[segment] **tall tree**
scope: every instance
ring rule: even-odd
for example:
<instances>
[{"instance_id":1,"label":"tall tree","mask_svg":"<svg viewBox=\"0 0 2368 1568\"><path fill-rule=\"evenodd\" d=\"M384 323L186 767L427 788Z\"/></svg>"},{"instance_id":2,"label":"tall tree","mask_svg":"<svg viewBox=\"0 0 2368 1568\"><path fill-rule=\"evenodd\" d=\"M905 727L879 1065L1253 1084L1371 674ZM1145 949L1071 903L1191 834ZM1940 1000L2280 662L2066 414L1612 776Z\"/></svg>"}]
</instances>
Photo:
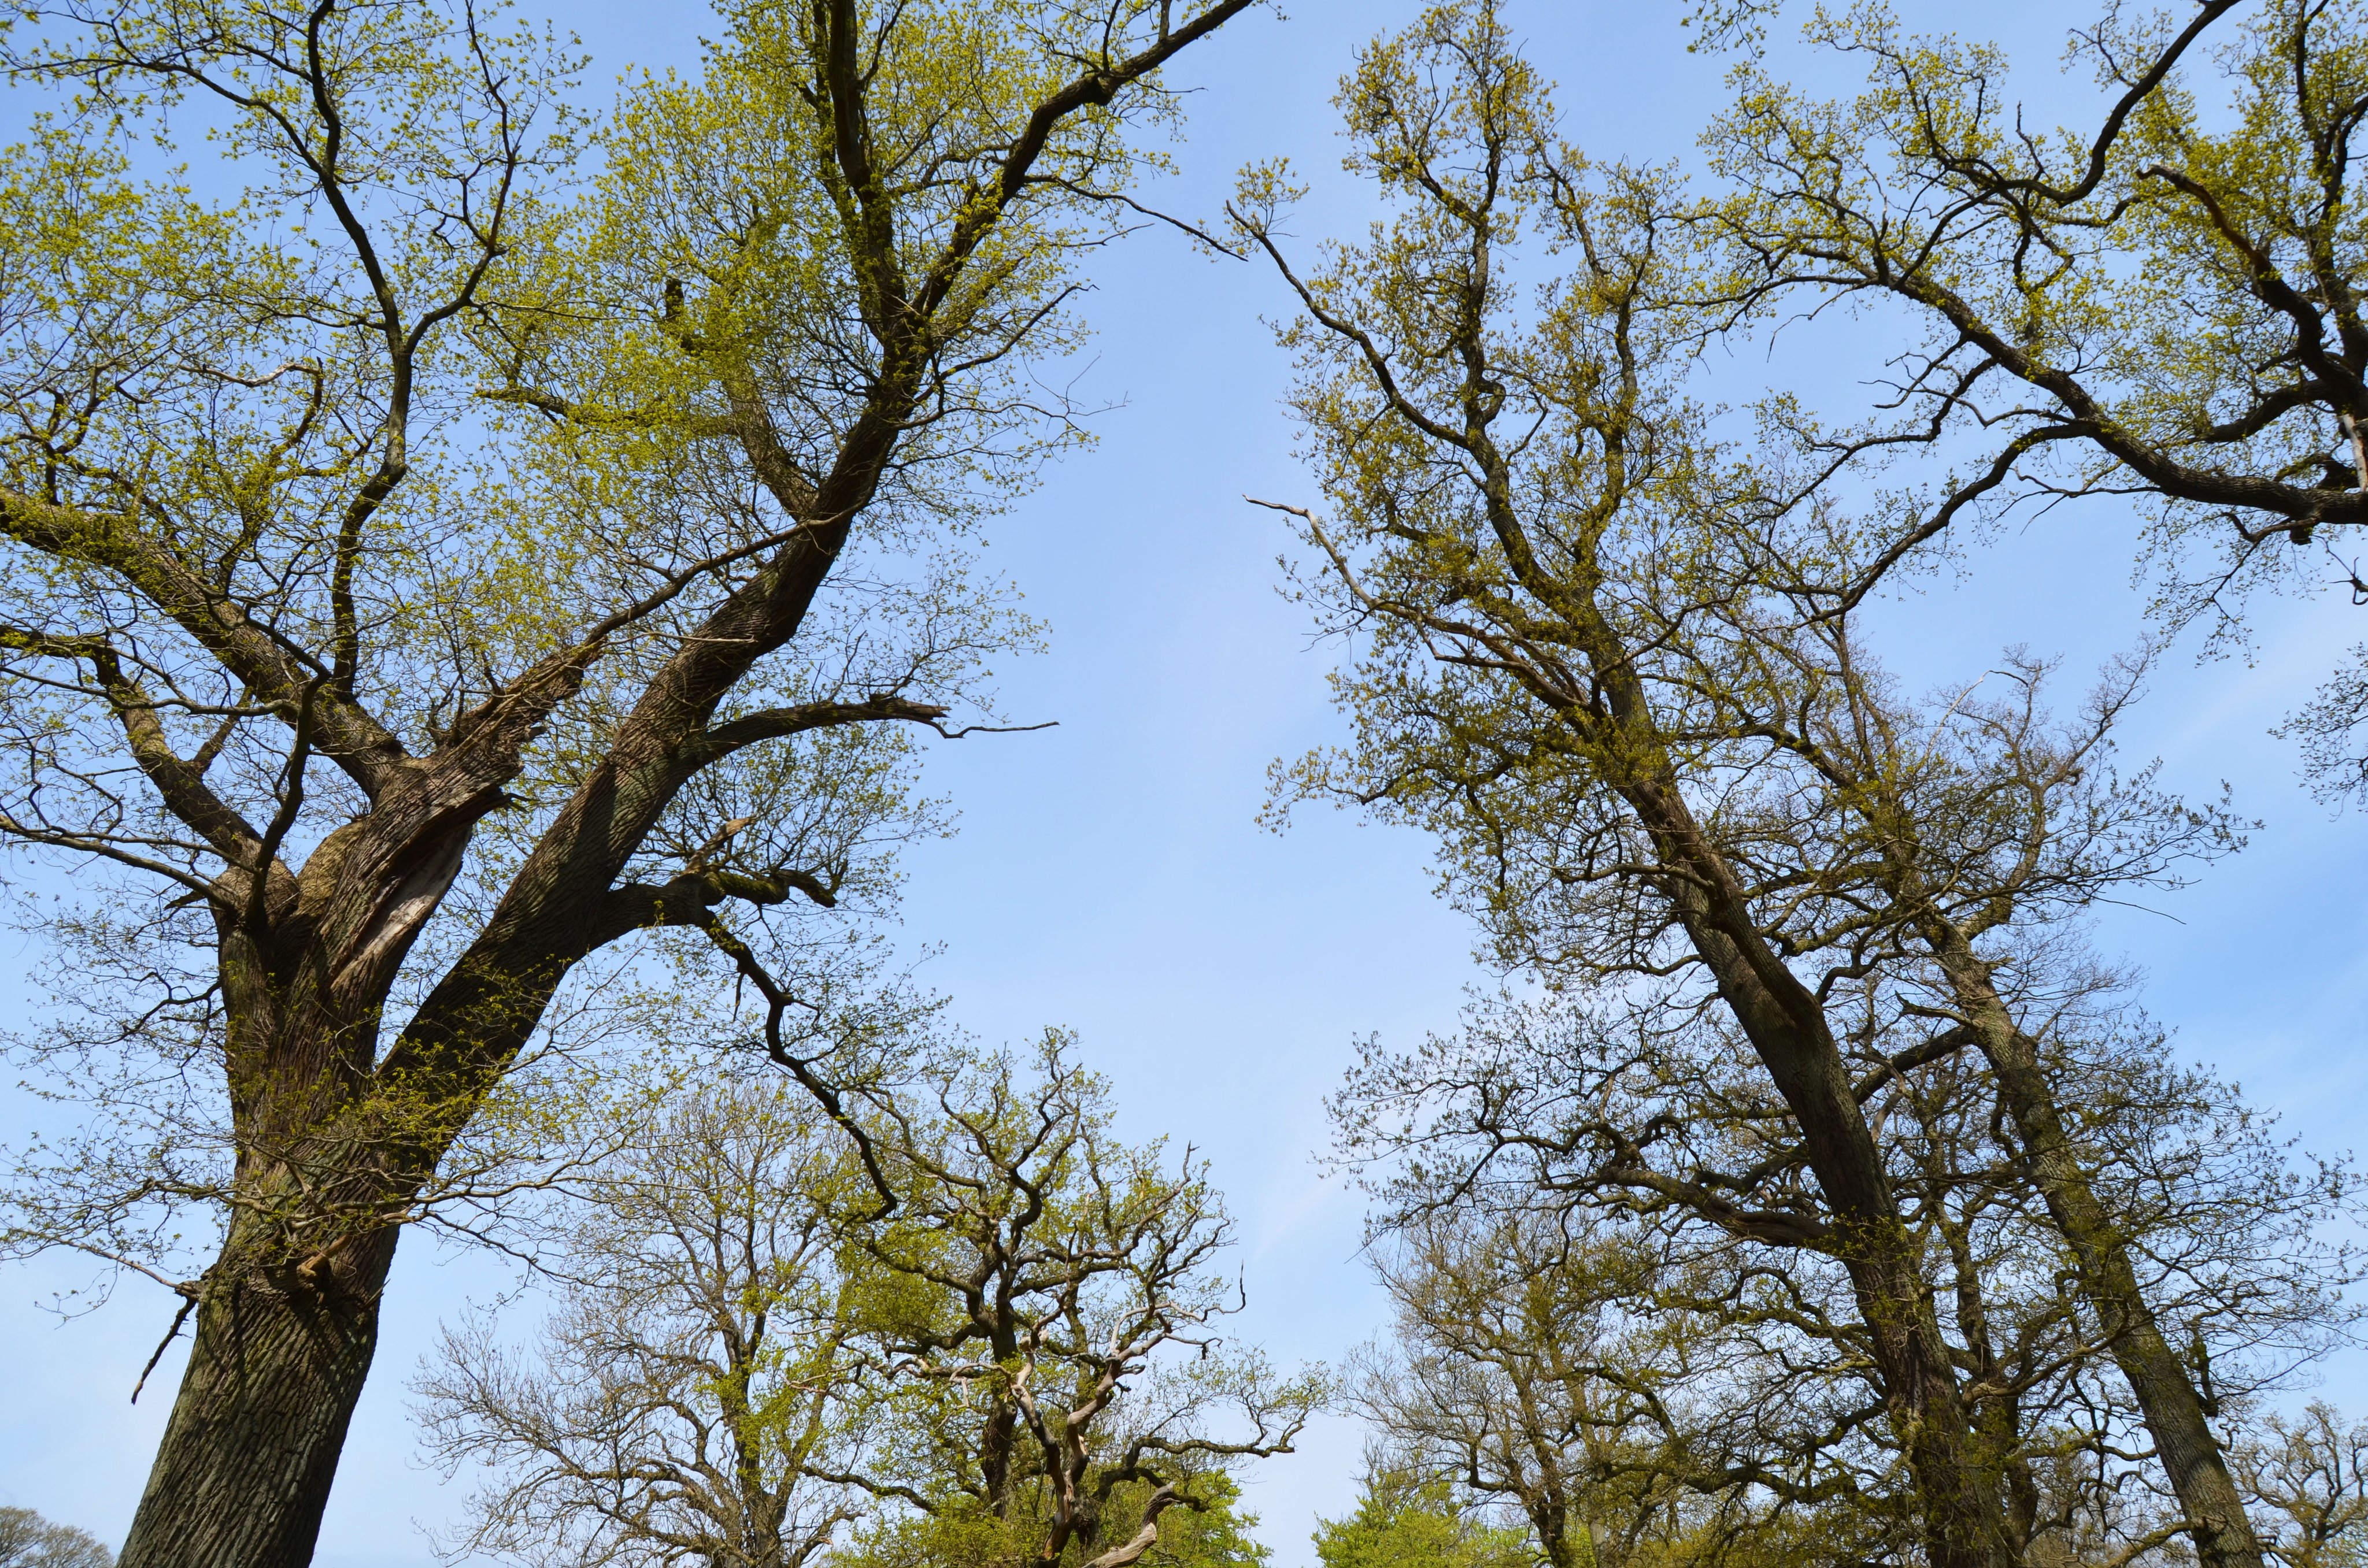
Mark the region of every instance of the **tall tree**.
<instances>
[{"instance_id":1,"label":"tall tree","mask_svg":"<svg viewBox=\"0 0 2368 1568\"><path fill-rule=\"evenodd\" d=\"M2122 1213L2099 1197L2102 1149L2085 1146L2042 1060L2050 1006L2083 984L2060 960L2060 922L2113 887L2162 881L2229 845L2231 824L2104 768L2105 736L2137 673L2110 678L2087 727L2049 733L2027 699L1901 704L1852 635L1851 608L1896 560L1894 537L1774 469L1742 470L1709 442L1682 386L1700 336L1727 320L1694 240L1697 213L1658 171L1615 170L1597 182L1554 136L1543 98L1486 4L1438 8L1404 39L1376 46L1342 92L1360 159L1395 205L1392 222L1301 278L1270 238L1281 175L1255 174L1236 216L1283 267L1306 313L1287 334L1307 369L1298 402L1332 516L1295 507L1315 559L1304 583L1334 630L1369 641L1338 686L1356 744L1287 778L1284 790L1357 801L1439 835L1448 884L1485 917L1505 959L1599 992L1606 1010L1537 1093L1570 1096L1568 1120L1520 1131L1522 1080L1464 1080L1510 1157L1573 1163L1550 1179L1791 1256L1775 1267L1833 1355L1862 1335L1888 1437L1833 1392L1834 1432L1900 1450L1932 1562L2008 1562L2030 1548L2040 1515L2023 1483L2022 1373L2001 1371L1987 1321L1990 1257L1959 1245L1990 1226L1962 1163L1996 1108L2014 1132L2102 1339L2136 1397L2204 1559L2248 1564L2260 1557L2207 1418L2212 1397L2163 1327ZM1842 1268L1857 1321L1844 1327L1815 1284L1827 1258ZM1529 232L1571 260L1530 294ZM2030 1310L2060 1330L2066 1306L2043 1280ZM1987 1073L1939 1063L1977 1050ZM1389 1091L1425 1082L1415 1062ZM2324 1300L2299 1281L2300 1312Z\"/></svg>"},{"instance_id":2,"label":"tall tree","mask_svg":"<svg viewBox=\"0 0 2368 1568\"><path fill-rule=\"evenodd\" d=\"M10 159L6 200L5 727L11 741L0 828L11 846L85 873L46 923L85 1022L50 1040L128 1133L39 1165L15 1244L85 1246L170 1283L197 1320L189 1362L123 1558L133 1568L306 1562L374 1345L381 1290L404 1224L498 1185L450 1172L585 960L657 927L704 940L765 999L764 1048L827 1094L802 1049L794 937L763 934L789 902L837 903L874 836L905 820L867 726L949 723L992 631L894 567L1027 467L1064 425L1013 383L1026 359L1065 345L1076 256L1109 233L1142 126L1176 111L1159 71L1253 2L738 5L700 85L653 84L611 144L608 189L577 214L556 201L573 133L558 106L569 62L531 35L497 33L463 0L315 0L304 6L66 0L21 9L6 62L59 108ZM233 199L130 177L127 153L191 123L211 129ZM191 1278L168 1253L172 1210L193 1203L221 1218L220 1251ZM823 595L853 551L877 552L873 605ZM515 416L480 447L472 411Z\"/></svg>"},{"instance_id":3,"label":"tall tree","mask_svg":"<svg viewBox=\"0 0 2368 1568\"><path fill-rule=\"evenodd\" d=\"M1288 336L1309 364L1297 408L1315 442L1322 483L1356 537L1343 540L1302 508L1341 629L1368 628L1380 643L1370 672L1348 693L1377 750L1362 794L1452 807L1457 795L1403 767L1400 734L1489 754L1507 776L1559 762L1580 771L1600 853L1572 874L1619 881L1635 865L1644 943L1616 968L1705 971L1784 1102L1832 1220L1818 1233L1848 1270L1880 1388L1916 1480L1935 1568L1986 1568L2010 1561L2003 1525L1925 1273L1820 992L1788 965L1739 871L1689 799L1687 737L1658 712L1641 664L1650 633L1631 616L1611 553L1634 543L1699 476L1665 431L1670 369L1653 338L1670 330L1644 307L1664 227L1645 179L1627 180L1600 203L1580 184L1581 161L1555 140L1542 84L1516 54L1492 4L1435 7L1408 33L1369 48L1340 95L1360 168L1396 204L1393 220L1315 278L1296 273L1274 241L1277 170L1249 179L1235 217L1285 272L1306 313ZM1550 291L1534 331L1515 325L1509 244L1532 223L1580 259L1578 274ZM1543 723L1501 738L1479 728L1495 710L1532 705Z\"/></svg>"}]
</instances>

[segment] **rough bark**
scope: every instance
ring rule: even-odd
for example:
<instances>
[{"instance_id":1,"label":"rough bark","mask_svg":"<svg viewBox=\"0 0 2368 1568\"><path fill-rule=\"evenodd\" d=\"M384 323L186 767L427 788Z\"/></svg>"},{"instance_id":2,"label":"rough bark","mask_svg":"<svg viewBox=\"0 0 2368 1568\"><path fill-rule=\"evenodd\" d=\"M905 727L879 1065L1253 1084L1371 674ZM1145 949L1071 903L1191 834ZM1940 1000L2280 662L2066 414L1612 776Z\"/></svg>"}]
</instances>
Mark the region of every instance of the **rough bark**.
<instances>
[{"instance_id":1,"label":"rough bark","mask_svg":"<svg viewBox=\"0 0 2368 1568\"><path fill-rule=\"evenodd\" d=\"M336 1267L303 1278L294 1269L251 1269L206 1280L197 1309L195 1341L166 1431L120 1562L120 1568L302 1568L311 1559L349 1422L370 1370L376 1340L381 1290L398 1232L391 1226L347 1244Z\"/></svg>"}]
</instances>

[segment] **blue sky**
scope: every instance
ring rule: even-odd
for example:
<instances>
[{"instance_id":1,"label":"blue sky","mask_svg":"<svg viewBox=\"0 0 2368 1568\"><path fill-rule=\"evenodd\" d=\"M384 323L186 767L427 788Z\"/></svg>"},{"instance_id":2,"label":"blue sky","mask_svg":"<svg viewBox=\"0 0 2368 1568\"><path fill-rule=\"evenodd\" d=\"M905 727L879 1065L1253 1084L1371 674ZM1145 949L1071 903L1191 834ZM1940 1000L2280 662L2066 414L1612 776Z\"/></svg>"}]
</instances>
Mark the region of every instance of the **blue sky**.
<instances>
[{"instance_id":1,"label":"blue sky","mask_svg":"<svg viewBox=\"0 0 2368 1568\"><path fill-rule=\"evenodd\" d=\"M960 836L913 853L903 935L943 949L923 971L972 1032L994 1041L1067 1024L1118 1089L1125 1131L1199 1145L1234 1201L1251 1307L1242 1328L1282 1360L1338 1358L1381 1324L1358 1256L1359 1200L1318 1177L1323 1099L1365 1033L1401 1042L1451 1023L1473 969L1466 926L1433 899L1421 841L1315 811L1279 835L1256 824L1268 764L1335 733L1322 679L1331 655L1274 590L1281 521L1239 496L1312 501L1280 408L1289 369L1258 317L1284 310L1271 275L1146 233L1107 256L1089 310L1099 329L1082 394L1124 404L1099 420L1099 446L1067 459L1037 493L988 529L990 563L1016 579L1053 633L1049 653L1010 667L1001 687L1017 721L1060 720L1057 730L937 746L928 778L962 813ZM2240 1080L2312 1147L2347 1149L2363 1100L2360 998L2368 965L2368 819L2329 813L2294 786L2292 752L2266 733L2368 625L2368 613L2331 601L2270 604L2252 661L2169 660L2125 741L2129 757L2161 755L2172 783L2201 794L2229 779L2243 811L2268 823L2251 849L2154 914L2116 913L2100 939L2148 972L2147 1002L2191 1053ZM161 1292L131 1288L99 1316L58 1325L34 1304L64 1275L36 1267L0 1275L0 1498L120 1539L179 1368L170 1356L137 1409L125 1397L171 1313ZM1914 687L1979 671L2009 643L2064 653L2077 674L2135 641L2144 628L2130 518L2102 506L2008 534L1978 553L1968 573L1884 614L1882 651ZM1357 42L1414 13L1402 0L1296 0L1290 21L1253 15L1195 52L1184 75L1198 85L1171 207L1212 214L1242 162L1287 151L1318 187L1296 227L1310 238L1362 222L1331 137L1330 89ZM1555 80L1572 138L1599 156L1682 155L1720 96L1720 62L1684 53L1679 5L1512 0L1512 20ZM414 1522L442 1518L450 1500L414 1457L401 1386L440 1316L508 1276L413 1239L397 1264L376 1376L357 1419L317 1560L327 1568L430 1562ZM1314 1516L1341 1511L1354 1489L1360 1437L1334 1421L1250 1487L1281 1568L1299 1568ZM558 18L581 33L603 79L633 64L694 64L702 6L576 0ZM2055 75L2064 8L2017 2L1982 8L1986 25L2013 48L2036 119L2086 101L2085 82ZM1738 378L1815 372L1814 345L1789 340L1772 358L1737 361ZM2327 1392L2368 1411L2368 1382L2338 1364Z\"/></svg>"}]
</instances>

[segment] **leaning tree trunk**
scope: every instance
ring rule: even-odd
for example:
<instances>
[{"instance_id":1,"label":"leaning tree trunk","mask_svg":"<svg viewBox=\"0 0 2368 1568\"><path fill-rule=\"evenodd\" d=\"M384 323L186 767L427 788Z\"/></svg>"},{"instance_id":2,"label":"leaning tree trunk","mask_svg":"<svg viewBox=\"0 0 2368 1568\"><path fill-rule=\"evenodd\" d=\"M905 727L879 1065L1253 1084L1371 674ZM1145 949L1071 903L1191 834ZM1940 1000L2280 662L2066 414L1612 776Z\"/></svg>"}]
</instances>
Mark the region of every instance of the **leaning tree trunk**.
<instances>
[{"instance_id":1,"label":"leaning tree trunk","mask_svg":"<svg viewBox=\"0 0 2368 1568\"><path fill-rule=\"evenodd\" d=\"M1966 1406L1924 1269L1921 1249L1900 1218L1891 1180L1819 1002L1782 963L1753 924L1732 869L1688 811L1671 778L1630 781L1622 791L1656 840L1657 855L1673 871L1676 907L1693 947L1799 1128L1802 1150L1834 1215L1832 1230L1864 1325L1883 1398L1917 1494L1930 1568L2011 1568L2017 1561L2000 1504L1998 1456L1987 1455Z\"/></svg>"},{"instance_id":2,"label":"leaning tree trunk","mask_svg":"<svg viewBox=\"0 0 2368 1568\"><path fill-rule=\"evenodd\" d=\"M1957 927L1936 920L1928 931L1944 973L1996 1077L2000 1097L2023 1143L2028 1165L2055 1225L2070 1245L2082 1294L2107 1328L2112 1353L2133 1392L2176 1496L2192 1523L2198 1559L2207 1568L2262 1568L2267 1559L2187 1365L2169 1342L2139 1280L2124 1231L2097 1194L2087 1165L2072 1140L2033 1040L2017 1026L1985 962Z\"/></svg>"},{"instance_id":3,"label":"leaning tree trunk","mask_svg":"<svg viewBox=\"0 0 2368 1568\"><path fill-rule=\"evenodd\" d=\"M160 1449L120 1561L120 1568L302 1568L311 1561L345 1437L373 1358L381 1290L399 1232L391 1226L345 1244L335 1267L306 1274L291 1268L210 1274L197 1309L194 1346ZM223 1250L225 1262L252 1253L236 1230Z\"/></svg>"},{"instance_id":4,"label":"leaning tree trunk","mask_svg":"<svg viewBox=\"0 0 2368 1568\"><path fill-rule=\"evenodd\" d=\"M1781 1026L1755 998L1736 1009L1801 1130L1804 1153L1833 1212L1837 1249L1848 1273L1891 1425L1902 1447L1921 1514L1926 1554L1932 1568L2009 1568L2016 1560L2000 1505L1998 1456L1987 1454L1964 1399L1922 1266L1921 1249L1901 1220L1878 1149L1860 1113L1845 1065L1829 1039ZM1721 978L1731 1000L1744 988L1731 973Z\"/></svg>"}]
</instances>

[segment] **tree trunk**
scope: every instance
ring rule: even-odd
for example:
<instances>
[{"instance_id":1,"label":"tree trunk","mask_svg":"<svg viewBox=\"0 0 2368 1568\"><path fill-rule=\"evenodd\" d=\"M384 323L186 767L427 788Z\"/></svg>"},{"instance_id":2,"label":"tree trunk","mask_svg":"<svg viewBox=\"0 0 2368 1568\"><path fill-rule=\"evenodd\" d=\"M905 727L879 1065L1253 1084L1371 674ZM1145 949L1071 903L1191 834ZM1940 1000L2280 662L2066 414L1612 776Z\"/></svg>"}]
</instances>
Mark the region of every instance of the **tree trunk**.
<instances>
[{"instance_id":1,"label":"tree trunk","mask_svg":"<svg viewBox=\"0 0 2368 1568\"><path fill-rule=\"evenodd\" d=\"M1999 1501L1999 1467L1973 1426L1924 1270L1921 1248L1902 1221L1884 1159L1856 1097L1852 1080L1817 999L1789 971L1754 925L1731 869L1693 819L1670 778L1632 783L1622 790L1655 839L1662 863L1672 868L1673 901L1689 938L1800 1129L1803 1152L1832 1213L1837 1250L1850 1278L1886 1406L1917 1492L1930 1568L2010 1568L2017 1561Z\"/></svg>"},{"instance_id":2,"label":"tree trunk","mask_svg":"<svg viewBox=\"0 0 2368 1568\"><path fill-rule=\"evenodd\" d=\"M310 1562L348 1425L374 1355L381 1286L399 1234L391 1227L350 1244L326 1285L301 1277L301 1270L241 1271L223 1283L210 1278L196 1312L197 1335L165 1434L120 1561L120 1568L302 1568ZM235 1226L223 1257L249 1256Z\"/></svg>"},{"instance_id":3,"label":"tree trunk","mask_svg":"<svg viewBox=\"0 0 2368 1568\"><path fill-rule=\"evenodd\" d=\"M2083 1295L2104 1324L2113 1357L2136 1399L2172 1487L2193 1528L2197 1554L2204 1568L2263 1568L2265 1558L2188 1369L2166 1339L2140 1285L2122 1232L2097 1194L2069 1134L2032 1039L2016 1026L1985 964L1957 930L1943 925L1931 933L1941 964L1997 1077L1999 1094L2022 1142L2029 1166L2055 1223L2071 1248Z\"/></svg>"}]
</instances>

